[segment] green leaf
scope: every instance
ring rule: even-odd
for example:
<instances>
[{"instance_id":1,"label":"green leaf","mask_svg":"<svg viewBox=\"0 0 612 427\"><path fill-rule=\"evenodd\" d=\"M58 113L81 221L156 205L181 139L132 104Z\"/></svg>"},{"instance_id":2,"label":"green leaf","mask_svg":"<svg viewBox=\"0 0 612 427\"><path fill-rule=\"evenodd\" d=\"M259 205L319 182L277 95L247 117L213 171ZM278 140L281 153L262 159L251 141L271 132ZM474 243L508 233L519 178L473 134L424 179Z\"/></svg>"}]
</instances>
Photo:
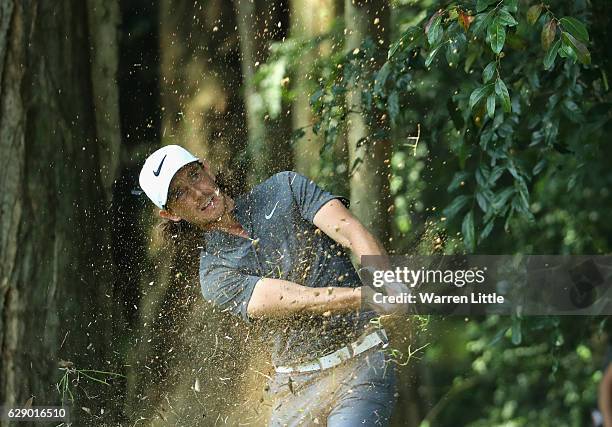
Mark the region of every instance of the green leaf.
<instances>
[{"instance_id":1,"label":"green leaf","mask_svg":"<svg viewBox=\"0 0 612 427\"><path fill-rule=\"evenodd\" d=\"M491 4L496 2L498 0L477 0L477 3L476 8L478 13L482 12L483 11L488 8Z\"/></svg>"},{"instance_id":2,"label":"green leaf","mask_svg":"<svg viewBox=\"0 0 612 427\"><path fill-rule=\"evenodd\" d=\"M476 194L476 199L479 206L484 213L488 210L488 200L484 192L479 190Z\"/></svg>"},{"instance_id":3,"label":"green leaf","mask_svg":"<svg viewBox=\"0 0 612 427\"><path fill-rule=\"evenodd\" d=\"M521 204L521 209L528 212L529 210L529 191L526 184L524 179L519 180L515 181L515 185L518 190L519 197Z\"/></svg>"},{"instance_id":4,"label":"green leaf","mask_svg":"<svg viewBox=\"0 0 612 427\"><path fill-rule=\"evenodd\" d=\"M557 25L555 20L551 20L546 24L544 25L541 34L541 43L544 50L548 50L555 38Z\"/></svg>"},{"instance_id":5,"label":"green leaf","mask_svg":"<svg viewBox=\"0 0 612 427\"><path fill-rule=\"evenodd\" d=\"M496 68L496 62L492 60L485 68L482 73L483 83L487 83L493 78Z\"/></svg>"},{"instance_id":6,"label":"green leaf","mask_svg":"<svg viewBox=\"0 0 612 427\"><path fill-rule=\"evenodd\" d=\"M462 225L462 232L464 243L468 250L473 251L475 246L475 238L474 221L474 217L473 210L470 210L466 215L463 220Z\"/></svg>"},{"instance_id":7,"label":"green leaf","mask_svg":"<svg viewBox=\"0 0 612 427\"><path fill-rule=\"evenodd\" d=\"M416 30L418 30L413 37L409 39L406 48L409 51L417 48L418 47L423 47L425 43L425 35L423 31L419 29Z\"/></svg>"},{"instance_id":8,"label":"green leaf","mask_svg":"<svg viewBox=\"0 0 612 427\"><path fill-rule=\"evenodd\" d=\"M495 96L496 95L492 94L488 96L486 103L487 113L490 118L494 118L495 112L495 108L496 104L495 100Z\"/></svg>"},{"instance_id":9,"label":"green leaf","mask_svg":"<svg viewBox=\"0 0 612 427\"><path fill-rule=\"evenodd\" d=\"M495 85L495 92L500 98L504 112L508 113L511 112L511 103L509 93L507 87L501 78L497 78Z\"/></svg>"},{"instance_id":10,"label":"green leaf","mask_svg":"<svg viewBox=\"0 0 612 427\"><path fill-rule=\"evenodd\" d=\"M494 224L494 220L491 220L486 223L486 224L479 237L479 242L480 242L487 238L488 236L491 232L493 228Z\"/></svg>"},{"instance_id":11,"label":"green leaf","mask_svg":"<svg viewBox=\"0 0 612 427\"><path fill-rule=\"evenodd\" d=\"M491 22L492 22L495 10L493 9L485 14L478 14L475 18L472 26L470 27L472 32L475 37L479 37L481 32L488 27Z\"/></svg>"},{"instance_id":12,"label":"green leaf","mask_svg":"<svg viewBox=\"0 0 612 427\"><path fill-rule=\"evenodd\" d=\"M501 176L505 170L503 167L498 165L493 168L490 174L488 179L489 183L489 185L495 184L495 183Z\"/></svg>"},{"instance_id":13,"label":"green leaf","mask_svg":"<svg viewBox=\"0 0 612 427\"><path fill-rule=\"evenodd\" d=\"M490 45L492 50L497 54L499 54L503 48L505 42L506 36L506 32L505 27L501 24L500 20L497 16L487 29L487 33L490 40Z\"/></svg>"},{"instance_id":14,"label":"green leaf","mask_svg":"<svg viewBox=\"0 0 612 427\"><path fill-rule=\"evenodd\" d=\"M527 21L531 24L533 25L537 21L541 14L543 8L542 4L538 4L530 7L527 12Z\"/></svg>"},{"instance_id":15,"label":"green leaf","mask_svg":"<svg viewBox=\"0 0 612 427\"><path fill-rule=\"evenodd\" d=\"M422 41L424 34L421 28L417 27L411 27L403 33L399 40L398 40L391 45L388 54L388 59L395 55L397 51L401 48L407 50L411 50L420 45Z\"/></svg>"},{"instance_id":16,"label":"green leaf","mask_svg":"<svg viewBox=\"0 0 612 427\"><path fill-rule=\"evenodd\" d=\"M510 160L507 164L507 169L516 180L520 179L520 176L518 172L515 164L513 160L511 158Z\"/></svg>"},{"instance_id":17,"label":"green leaf","mask_svg":"<svg viewBox=\"0 0 612 427\"><path fill-rule=\"evenodd\" d=\"M430 66L433 60L443 45L439 45L429 53L425 61L425 66L428 67Z\"/></svg>"},{"instance_id":18,"label":"green leaf","mask_svg":"<svg viewBox=\"0 0 612 427\"><path fill-rule=\"evenodd\" d=\"M486 182L489 174L489 170L486 166L485 164L481 164L476 170L475 175L476 181L479 187L488 187Z\"/></svg>"},{"instance_id":19,"label":"green leaf","mask_svg":"<svg viewBox=\"0 0 612 427\"><path fill-rule=\"evenodd\" d=\"M562 41L564 45L572 49L576 56L579 61L588 66L591 62L591 58L590 53L584 44L577 40L570 34L566 32L562 32Z\"/></svg>"},{"instance_id":20,"label":"green leaf","mask_svg":"<svg viewBox=\"0 0 612 427\"><path fill-rule=\"evenodd\" d=\"M484 86L476 88L471 94L470 96L469 103L470 110L473 110L474 108L482 99L484 97L490 93L492 89L492 84L489 84Z\"/></svg>"},{"instance_id":21,"label":"green leaf","mask_svg":"<svg viewBox=\"0 0 612 427\"><path fill-rule=\"evenodd\" d=\"M381 96L384 92L385 84L391 71L391 63L386 61L380 69L375 75L374 84L374 93Z\"/></svg>"},{"instance_id":22,"label":"green leaf","mask_svg":"<svg viewBox=\"0 0 612 427\"><path fill-rule=\"evenodd\" d=\"M539 174L544 168L547 164L547 160L545 159L541 159L534 167L532 173L534 176Z\"/></svg>"},{"instance_id":23,"label":"green leaf","mask_svg":"<svg viewBox=\"0 0 612 427\"><path fill-rule=\"evenodd\" d=\"M437 45L440 41L442 37L443 31L441 24L442 18L442 14L437 14L439 15L435 16L431 24L427 29L427 38L430 45L433 46Z\"/></svg>"},{"instance_id":24,"label":"green leaf","mask_svg":"<svg viewBox=\"0 0 612 427\"><path fill-rule=\"evenodd\" d=\"M515 190L513 187L506 187L506 188L496 195L496 196L493 202L492 201L492 206L495 211L500 211L506 204L509 198L514 194Z\"/></svg>"},{"instance_id":25,"label":"green leaf","mask_svg":"<svg viewBox=\"0 0 612 427\"><path fill-rule=\"evenodd\" d=\"M580 21L572 17L565 17L558 20L564 30L569 33L575 38L585 43L589 41L589 36L586 28L584 24Z\"/></svg>"},{"instance_id":26,"label":"green leaf","mask_svg":"<svg viewBox=\"0 0 612 427\"><path fill-rule=\"evenodd\" d=\"M459 44L458 37L454 37L453 40L449 40L446 44L446 49L445 54L449 67L456 67L459 61L460 57L460 48Z\"/></svg>"},{"instance_id":27,"label":"green leaf","mask_svg":"<svg viewBox=\"0 0 612 427\"><path fill-rule=\"evenodd\" d=\"M561 43L558 39L551 47L547 52L545 56L543 61L545 70L550 70L554 66L554 62L555 60Z\"/></svg>"},{"instance_id":28,"label":"green leaf","mask_svg":"<svg viewBox=\"0 0 612 427\"><path fill-rule=\"evenodd\" d=\"M510 26L515 26L519 23L516 20L510 13L507 9L503 8L502 8L499 13L498 18L501 25Z\"/></svg>"},{"instance_id":29,"label":"green leaf","mask_svg":"<svg viewBox=\"0 0 612 427\"><path fill-rule=\"evenodd\" d=\"M562 42L558 52L559 56L563 58L569 58L575 61L579 60L578 59L575 52L570 46L565 43Z\"/></svg>"},{"instance_id":30,"label":"green leaf","mask_svg":"<svg viewBox=\"0 0 612 427\"><path fill-rule=\"evenodd\" d=\"M575 102L570 98L563 100L563 108L567 110L569 112L568 117L572 120L578 122L582 120L583 119L583 115L582 111L576 102Z\"/></svg>"},{"instance_id":31,"label":"green leaf","mask_svg":"<svg viewBox=\"0 0 612 427\"><path fill-rule=\"evenodd\" d=\"M518 0L505 0L504 3L505 7L507 7L512 13L516 13L518 9Z\"/></svg>"},{"instance_id":32,"label":"green leaf","mask_svg":"<svg viewBox=\"0 0 612 427\"><path fill-rule=\"evenodd\" d=\"M455 217L458 212L465 206L470 199L470 197L465 195L459 195L452 201L450 205L446 207L443 211L443 215L449 219Z\"/></svg>"}]
</instances>

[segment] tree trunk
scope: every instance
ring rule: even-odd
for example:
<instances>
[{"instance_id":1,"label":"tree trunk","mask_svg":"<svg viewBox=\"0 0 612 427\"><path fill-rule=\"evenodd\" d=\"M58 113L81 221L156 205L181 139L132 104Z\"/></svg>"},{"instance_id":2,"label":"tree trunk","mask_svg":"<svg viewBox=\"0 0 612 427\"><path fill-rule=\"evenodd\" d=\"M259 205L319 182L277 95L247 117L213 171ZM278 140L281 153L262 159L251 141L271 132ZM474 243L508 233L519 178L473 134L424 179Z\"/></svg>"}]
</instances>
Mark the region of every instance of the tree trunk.
<instances>
[{"instance_id":1,"label":"tree trunk","mask_svg":"<svg viewBox=\"0 0 612 427\"><path fill-rule=\"evenodd\" d=\"M100 172L103 186L108 200L112 198L112 187L118 172L121 158L120 153L121 134L119 127L119 92L117 84L117 75L119 58L118 39L118 28L120 20L119 5L117 1L88 0L87 4L90 33L92 87L94 103L96 138L99 149L100 162L103 166Z\"/></svg>"},{"instance_id":2,"label":"tree trunk","mask_svg":"<svg viewBox=\"0 0 612 427\"><path fill-rule=\"evenodd\" d=\"M248 136L247 153L250 161L248 179L249 186L256 185L275 172L291 168L292 160L289 142L291 125L288 112L285 108L279 118L273 121L263 112L263 101L257 92L253 80L258 65L263 63L267 58L268 43L272 40L275 34L286 31L278 17L279 9L276 2L248 0L235 0L234 4L240 41L242 76L243 89L247 120Z\"/></svg>"},{"instance_id":3,"label":"tree trunk","mask_svg":"<svg viewBox=\"0 0 612 427\"><path fill-rule=\"evenodd\" d=\"M316 84L313 76L309 73L313 68L313 63L318 56L329 54L330 46L326 45L317 50L304 52L295 68L297 72L293 75L293 85L295 96L292 107L292 114L293 130L303 128L305 135L294 144L293 151L295 170L314 179L318 177L320 170L320 151L322 143L322 136L315 135L312 130L312 111L310 105L310 97ZM291 33L293 39L311 39L330 30L336 13L333 0L292 0L291 5Z\"/></svg>"},{"instance_id":4,"label":"tree trunk","mask_svg":"<svg viewBox=\"0 0 612 427\"><path fill-rule=\"evenodd\" d=\"M349 170L353 171L350 182L351 190L351 210L366 226L386 244L389 237L390 231L389 161L390 157L390 141L372 140L372 131L362 113L361 97L362 83L358 78L349 84L347 99L347 106L350 112L347 122L347 142L349 150ZM379 68L385 59L389 32L389 10L387 2L383 0L346 0L345 5L346 37L346 48L349 53L357 49L366 38L371 38L379 48L379 54L367 66ZM359 158L362 162L352 170Z\"/></svg>"},{"instance_id":5,"label":"tree trunk","mask_svg":"<svg viewBox=\"0 0 612 427\"><path fill-rule=\"evenodd\" d=\"M102 159L99 140L103 138L116 146L116 115L105 116L106 130L96 134L97 114L112 110L111 101L92 87L91 60L95 64L108 53L102 52L90 59L90 47L97 46L99 39L93 35L90 46L87 3L82 2L2 1L0 6L0 151L4 160L0 177L0 288L0 402L8 406L22 405L33 395L33 405L59 404L60 398L54 387L64 372L57 370L60 360L69 360L76 369L114 370L110 330L112 317L111 282L113 268L109 249L109 226L105 212L107 205L101 171L105 169L107 180L112 179L113 168ZM73 389L76 407L86 407L99 414L101 408L106 408L106 418L110 415L108 398L116 389L80 378L77 390ZM105 93L116 94L113 81L117 63L110 62L104 71ZM72 422L82 425L79 421L85 412L73 410ZM106 98L101 104L97 104L94 93ZM116 5L107 3L106 7L113 9Z\"/></svg>"}]
</instances>

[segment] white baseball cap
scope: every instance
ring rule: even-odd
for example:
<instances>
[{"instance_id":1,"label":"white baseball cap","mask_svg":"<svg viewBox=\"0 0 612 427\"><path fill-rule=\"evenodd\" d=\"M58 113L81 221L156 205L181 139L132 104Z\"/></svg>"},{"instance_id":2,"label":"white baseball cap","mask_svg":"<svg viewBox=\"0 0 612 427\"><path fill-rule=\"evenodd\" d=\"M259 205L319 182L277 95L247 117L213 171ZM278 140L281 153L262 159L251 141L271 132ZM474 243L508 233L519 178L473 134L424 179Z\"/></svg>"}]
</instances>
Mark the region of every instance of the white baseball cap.
<instances>
[{"instance_id":1,"label":"white baseball cap","mask_svg":"<svg viewBox=\"0 0 612 427\"><path fill-rule=\"evenodd\" d=\"M167 201L168 192L171 181L176 172L185 165L200 160L182 147L177 145L168 145L159 149L153 153L146 159L139 176L139 185L152 202L162 210Z\"/></svg>"}]
</instances>

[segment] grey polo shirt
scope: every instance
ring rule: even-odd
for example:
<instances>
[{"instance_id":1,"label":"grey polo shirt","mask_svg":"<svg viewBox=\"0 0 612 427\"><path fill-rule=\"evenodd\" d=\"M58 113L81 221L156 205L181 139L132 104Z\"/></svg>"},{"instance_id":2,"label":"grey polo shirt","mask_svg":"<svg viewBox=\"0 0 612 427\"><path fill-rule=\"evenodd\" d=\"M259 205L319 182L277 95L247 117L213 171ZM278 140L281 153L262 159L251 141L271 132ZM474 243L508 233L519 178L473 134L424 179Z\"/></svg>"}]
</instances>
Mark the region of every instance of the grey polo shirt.
<instances>
[{"instance_id":1,"label":"grey polo shirt","mask_svg":"<svg viewBox=\"0 0 612 427\"><path fill-rule=\"evenodd\" d=\"M348 208L348 200L325 191L307 178L295 172L280 172L235 199L235 216L251 238L245 238L217 230L204 233L205 248L202 252L200 264L200 279L202 292L206 300L217 305L222 309L251 322L247 314L247 305L257 282L262 278L282 279L310 287L359 287L361 283L346 250L313 225L313 217L324 204L333 199L340 199ZM370 319L377 315L373 312L326 315L296 315L281 319L261 321L272 343L273 361L277 366L298 363L319 357L355 340L369 323Z\"/></svg>"}]
</instances>

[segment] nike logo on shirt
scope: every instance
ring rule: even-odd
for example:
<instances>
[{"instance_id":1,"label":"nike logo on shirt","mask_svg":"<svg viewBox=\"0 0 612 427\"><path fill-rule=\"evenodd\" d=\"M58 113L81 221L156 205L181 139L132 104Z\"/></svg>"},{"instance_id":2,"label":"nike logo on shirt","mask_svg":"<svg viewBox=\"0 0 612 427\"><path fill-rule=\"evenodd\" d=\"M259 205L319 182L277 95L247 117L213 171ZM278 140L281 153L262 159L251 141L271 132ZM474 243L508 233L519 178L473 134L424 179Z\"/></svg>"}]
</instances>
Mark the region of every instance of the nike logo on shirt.
<instances>
[{"instance_id":1,"label":"nike logo on shirt","mask_svg":"<svg viewBox=\"0 0 612 427\"><path fill-rule=\"evenodd\" d=\"M270 213L269 214L265 214L265 218L269 220L273 215L276 209L279 202L280 201L277 201L274 207Z\"/></svg>"}]
</instances>

